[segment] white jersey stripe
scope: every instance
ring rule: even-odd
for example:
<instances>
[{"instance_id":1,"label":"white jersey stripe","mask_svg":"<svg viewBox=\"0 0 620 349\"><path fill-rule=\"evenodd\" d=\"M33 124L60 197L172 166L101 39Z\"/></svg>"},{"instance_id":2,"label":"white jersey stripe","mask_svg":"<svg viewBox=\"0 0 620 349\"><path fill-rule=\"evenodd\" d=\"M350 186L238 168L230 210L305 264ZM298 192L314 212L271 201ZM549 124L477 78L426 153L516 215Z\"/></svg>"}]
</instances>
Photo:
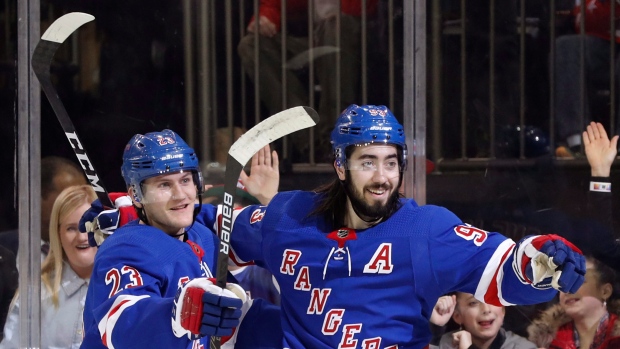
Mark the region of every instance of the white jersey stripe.
<instances>
[{"instance_id":1,"label":"white jersey stripe","mask_svg":"<svg viewBox=\"0 0 620 349\"><path fill-rule=\"evenodd\" d=\"M502 296L501 283L503 279L503 265L508 258L503 259L515 245L514 241L510 239L506 239L498 246L486 266L476 290L475 294L475 298L485 303L485 297L489 291L490 285L497 283L497 296L501 303L505 305L514 305L505 301Z\"/></svg>"},{"instance_id":2,"label":"white jersey stripe","mask_svg":"<svg viewBox=\"0 0 620 349\"><path fill-rule=\"evenodd\" d=\"M151 297L147 295L138 296L126 295L120 295L115 300L107 314L102 319L98 324L98 328L103 342L110 349L114 349L111 337L115 325L118 319L126 308L132 306L141 299Z\"/></svg>"}]
</instances>

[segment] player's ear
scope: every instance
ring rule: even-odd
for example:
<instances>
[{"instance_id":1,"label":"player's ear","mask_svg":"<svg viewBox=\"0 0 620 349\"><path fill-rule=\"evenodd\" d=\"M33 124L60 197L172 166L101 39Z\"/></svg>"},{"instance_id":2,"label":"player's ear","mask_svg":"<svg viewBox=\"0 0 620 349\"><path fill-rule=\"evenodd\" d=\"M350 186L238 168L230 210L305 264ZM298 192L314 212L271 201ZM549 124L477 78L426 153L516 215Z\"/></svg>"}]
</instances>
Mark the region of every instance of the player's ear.
<instances>
[{"instance_id":1,"label":"player's ear","mask_svg":"<svg viewBox=\"0 0 620 349\"><path fill-rule=\"evenodd\" d=\"M610 283L606 283L602 285L600 289L601 291L603 300L605 300L609 298L613 292L613 287Z\"/></svg>"},{"instance_id":2,"label":"player's ear","mask_svg":"<svg viewBox=\"0 0 620 349\"><path fill-rule=\"evenodd\" d=\"M461 326L463 321L462 316L458 308L458 305L457 305L454 310L452 317L452 318L456 324L457 323L460 327Z\"/></svg>"},{"instance_id":3,"label":"player's ear","mask_svg":"<svg viewBox=\"0 0 620 349\"><path fill-rule=\"evenodd\" d=\"M338 161L334 161L334 163L333 165L340 180L343 181L345 180L345 170L343 166L342 165L338 166Z\"/></svg>"}]
</instances>

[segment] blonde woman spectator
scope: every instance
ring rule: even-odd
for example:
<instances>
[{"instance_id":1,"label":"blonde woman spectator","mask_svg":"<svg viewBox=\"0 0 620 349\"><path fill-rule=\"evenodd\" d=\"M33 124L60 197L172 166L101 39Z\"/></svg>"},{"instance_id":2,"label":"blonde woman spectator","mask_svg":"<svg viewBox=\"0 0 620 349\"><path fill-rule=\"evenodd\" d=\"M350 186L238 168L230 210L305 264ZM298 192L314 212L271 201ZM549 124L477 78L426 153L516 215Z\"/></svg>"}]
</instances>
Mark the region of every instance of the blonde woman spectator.
<instances>
[{"instance_id":1,"label":"blonde woman spectator","mask_svg":"<svg viewBox=\"0 0 620 349\"><path fill-rule=\"evenodd\" d=\"M602 349L613 349L620 348L620 322L618 318L620 311L620 303L617 285L617 277L613 269L593 257L586 257L586 277L584 283L575 294L560 293L560 299L559 304L553 306L544 312L528 327L529 339L535 343L541 348L558 349L575 349L579 348Z\"/></svg>"},{"instance_id":2,"label":"blonde woman spectator","mask_svg":"<svg viewBox=\"0 0 620 349\"><path fill-rule=\"evenodd\" d=\"M53 206L50 221L50 251L43 263L41 275L41 348L67 348L76 349L80 347L83 336L83 324L82 315L86 293L93 266L96 249L88 245L87 234L80 233L78 229L79 220L96 196L91 186L86 185L68 187L60 193ZM0 344L0 348L5 349L18 348L19 340L19 298L17 294L11 306L4 329L4 339Z\"/></svg>"}]
</instances>

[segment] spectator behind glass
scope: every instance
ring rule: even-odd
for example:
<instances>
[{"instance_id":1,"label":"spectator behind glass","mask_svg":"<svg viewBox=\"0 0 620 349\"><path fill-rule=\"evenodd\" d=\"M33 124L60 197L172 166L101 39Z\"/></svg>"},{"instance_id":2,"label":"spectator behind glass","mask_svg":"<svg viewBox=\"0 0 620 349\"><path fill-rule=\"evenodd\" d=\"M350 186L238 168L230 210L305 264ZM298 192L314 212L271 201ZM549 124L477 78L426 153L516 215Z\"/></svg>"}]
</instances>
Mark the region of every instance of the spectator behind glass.
<instances>
[{"instance_id":1,"label":"spectator behind glass","mask_svg":"<svg viewBox=\"0 0 620 349\"><path fill-rule=\"evenodd\" d=\"M42 243L49 242L49 235L50 217L53 205L59 193L69 186L86 184L87 182L81 169L73 162L61 157L52 156L41 159L41 235ZM15 230L0 232L0 244L8 248L17 256L18 250L18 232L16 228ZM42 250L42 261L45 257L46 253Z\"/></svg>"},{"instance_id":2,"label":"spectator behind glass","mask_svg":"<svg viewBox=\"0 0 620 349\"><path fill-rule=\"evenodd\" d=\"M340 47L337 46L337 30L338 0L291 0L286 2L286 23L282 23L283 14L280 0L262 0L259 8L258 27L253 17L247 27L248 34L239 42L238 51L243 66L251 80L255 79L255 68L259 68L259 81L260 97L271 115L283 110L282 95L282 66L288 63L282 61L281 54L282 38L280 34L282 25L286 25L286 48L289 58L302 54L309 55L308 28L308 8L310 1L314 1L314 47L322 47L323 51L316 49L314 53L317 76L321 88L319 106L321 121L317 126L319 134L317 139L329 139L330 133L337 116L348 105L353 103L357 98L361 72L361 26L362 0L342 0L340 6ZM307 85L294 70L302 68L307 64L309 57L299 66L289 66L286 71L287 107L309 105ZM301 154L307 155L309 144L307 132L299 132L293 139L294 145ZM331 149L328 142L319 142L317 154L324 157L319 159L328 162ZM372 17L376 12L378 0L366 0L367 15ZM259 62L255 62L255 34L257 30L260 35L259 48ZM336 52L340 51L340 77L336 73ZM341 81L340 101L337 100L337 78Z\"/></svg>"},{"instance_id":3,"label":"spectator behind glass","mask_svg":"<svg viewBox=\"0 0 620 349\"><path fill-rule=\"evenodd\" d=\"M82 317L83 307L90 276L92 271L96 249L88 245L87 235L79 232L78 227L79 220L83 213L90 207L90 203L96 199L96 194L90 185L69 186L59 194L53 206L49 225L50 239L50 250L42 266L41 277L41 340L42 348L79 348L83 337L83 322ZM0 344L0 348L5 349L17 348L19 343L19 294L15 295L4 330L4 339Z\"/></svg>"},{"instance_id":4,"label":"spectator behind glass","mask_svg":"<svg viewBox=\"0 0 620 349\"><path fill-rule=\"evenodd\" d=\"M586 0L585 24L585 36L580 36L581 14L580 0L576 0L576 4L573 11L574 15L574 23L576 34L564 35L557 38L555 42L556 51L555 60L555 94L556 102L555 115L558 135L561 142L556 149L556 156L570 158L581 155L581 133L584 127L591 121L593 104L589 97L595 96L595 90L609 90L610 80L610 35L611 1L591 0ZM582 39L585 45L584 55L585 59L586 92L583 97L585 105L583 116L581 104L581 66L580 62ZM615 15L617 29L620 25L618 18L620 14L620 1L616 0ZM620 37L616 30L615 42L620 42Z\"/></svg>"},{"instance_id":5,"label":"spectator behind glass","mask_svg":"<svg viewBox=\"0 0 620 349\"><path fill-rule=\"evenodd\" d=\"M446 309L453 311L452 319L460 326L459 330L446 333L442 336L438 346L431 345L430 348L437 349L517 349L536 349L536 345L524 338L502 328L505 314L505 307L486 304L479 301L471 293L456 292L456 306L452 305L449 296L440 297L434 310L430 321L437 325L442 325L448 320L445 320L446 313L441 311ZM437 321L441 315L445 321ZM449 304L442 307L441 304Z\"/></svg>"},{"instance_id":6,"label":"spectator behind glass","mask_svg":"<svg viewBox=\"0 0 620 349\"><path fill-rule=\"evenodd\" d=\"M620 323L618 319L620 308L618 281L616 273L608 266L589 255L586 259L586 275L584 283L575 294L560 293L560 303L548 309L528 327L529 339L542 348L559 349L575 348L608 349L620 348Z\"/></svg>"},{"instance_id":7,"label":"spectator behind glass","mask_svg":"<svg viewBox=\"0 0 620 349\"><path fill-rule=\"evenodd\" d=\"M16 268L14 254L8 249L0 245L0 322L1 328L3 328L11 302L17 288L18 282L18 272ZM3 338L3 334L0 330L0 343Z\"/></svg>"},{"instance_id":8,"label":"spectator behind glass","mask_svg":"<svg viewBox=\"0 0 620 349\"><path fill-rule=\"evenodd\" d=\"M53 156L49 156L41 159L41 262L43 263L49 249L49 235L50 218L53 204L61 191L70 186L86 184L87 182L81 169L73 162L61 157ZM5 323L5 319L9 309L10 301L18 285L17 271L19 266L17 265L18 243L19 234L17 229L0 232L0 245L9 249L2 254L5 264L12 265L15 269L15 273L9 272L5 278L3 275L3 286L6 291L3 291L3 299L0 303L0 325L3 329Z\"/></svg>"},{"instance_id":9,"label":"spectator behind glass","mask_svg":"<svg viewBox=\"0 0 620 349\"><path fill-rule=\"evenodd\" d=\"M612 188L610 179L611 167L617 155L618 135L609 138L602 124L591 122L583 133L584 148L591 171L588 195L588 214L593 218L602 223L606 229L596 229L588 238L595 257L613 268L618 272L620 271L620 243L614 236L614 221Z\"/></svg>"}]
</instances>

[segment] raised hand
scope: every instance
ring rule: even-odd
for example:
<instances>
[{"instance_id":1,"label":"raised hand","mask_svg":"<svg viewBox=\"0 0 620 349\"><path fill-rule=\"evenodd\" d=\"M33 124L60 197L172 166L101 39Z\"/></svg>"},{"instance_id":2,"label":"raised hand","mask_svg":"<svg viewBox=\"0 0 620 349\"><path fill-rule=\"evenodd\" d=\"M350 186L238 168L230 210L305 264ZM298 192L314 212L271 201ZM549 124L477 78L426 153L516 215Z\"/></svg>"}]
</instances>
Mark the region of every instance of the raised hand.
<instances>
[{"instance_id":1,"label":"raised hand","mask_svg":"<svg viewBox=\"0 0 620 349\"><path fill-rule=\"evenodd\" d=\"M591 122L583 133L583 142L585 147L585 151L591 170L591 175L595 177L609 177L611 166L617 154L617 149L618 135L614 136L610 141L602 124L600 123Z\"/></svg>"},{"instance_id":2,"label":"raised hand","mask_svg":"<svg viewBox=\"0 0 620 349\"><path fill-rule=\"evenodd\" d=\"M431 315L430 322L438 326L444 326L450 319L454 311L456 304L456 295L451 295L447 296L443 296L439 298L433 310Z\"/></svg>"},{"instance_id":3,"label":"raised hand","mask_svg":"<svg viewBox=\"0 0 620 349\"><path fill-rule=\"evenodd\" d=\"M250 176L248 176L243 170L240 175L240 179L248 192L259 200L262 204L266 205L278 192L280 174L279 171L279 160L276 151L270 151L269 144L261 149L253 156L251 161Z\"/></svg>"},{"instance_id":4,"label":"raised hand","mask_svg":"<svg viewBox=\"0 0 620 349\"><path fill-rule=\"evenodd\" d=\"M472 346L472 342L471 333L465 330L461 330L452 334L453 342L453 346L457 347L459 349L467 349L471 347Z\"/></svg>"}]
</instances>

